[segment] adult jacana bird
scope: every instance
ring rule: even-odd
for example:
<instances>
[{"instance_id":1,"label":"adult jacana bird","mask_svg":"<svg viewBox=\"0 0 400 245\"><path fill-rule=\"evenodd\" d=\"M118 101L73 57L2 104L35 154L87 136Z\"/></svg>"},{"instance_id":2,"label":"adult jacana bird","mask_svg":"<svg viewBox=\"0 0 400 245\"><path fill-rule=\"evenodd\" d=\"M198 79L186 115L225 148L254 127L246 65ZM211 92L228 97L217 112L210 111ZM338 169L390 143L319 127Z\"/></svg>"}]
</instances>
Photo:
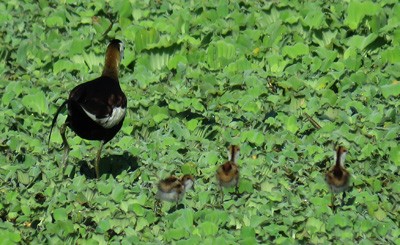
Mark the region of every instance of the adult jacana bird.
<instances>
[{"instance_id":1,"label":"adult jacana bird","mask_svg":"<svg viewBox=\"0 0 400 245\"><path fill-rule=\"evenodd\" d=\"M239 156L240 148L239 146L234 145L230 145L228 148L228 161L218 167L216 174L216 176L220 189L222 201L223 201L223 193L222 188L225 187L229 188L230 187L235 187L236 193L237 191L239 180L239 168L237 164L237 160Z\"/></svg>"},{"instance_id":2,"label":"adult jacana bird","mask_svg":"<svg viewBox=\"0 0 400 245\"><path fill-rule=\"evenodd\" d=\"M103 145L112 139L122 127L126 112L127 103L127 99L120 86L118 76L120 63L123 57L124 46L120 40L114 39L109 44L106 51L104 68L101 76L91 81L78 85L70 92L69 97L58 109L53 119L49 139L50 143L51 132L59 114L64 107L67 107L68 114L67 118L60 131L63 142L64 152L62 163L64 167L67 161L70 148L65 135L66 128L68 127L83 139L100 141L100 147L97 153L94 164L96 176L99 177L99 162Z\"/></svg>"},{"instance_id":3,"label":"adult jacana bird","mask_svg":"<svg viewBox=\"0 0 400 245\"><path fill-rule=\"evenodd\" d=\"M331 203L333 211L335 208L334 204L335 198L335 194L343 192L343 199L345 196L345 192L348 188L349 186L351 174L345 169L344 165L345 157L347 153L347 149L342 146L340 146L336 149L335 160L335 164L325 175L325 179L332 193Z\"/></svg>"}]
</instances>

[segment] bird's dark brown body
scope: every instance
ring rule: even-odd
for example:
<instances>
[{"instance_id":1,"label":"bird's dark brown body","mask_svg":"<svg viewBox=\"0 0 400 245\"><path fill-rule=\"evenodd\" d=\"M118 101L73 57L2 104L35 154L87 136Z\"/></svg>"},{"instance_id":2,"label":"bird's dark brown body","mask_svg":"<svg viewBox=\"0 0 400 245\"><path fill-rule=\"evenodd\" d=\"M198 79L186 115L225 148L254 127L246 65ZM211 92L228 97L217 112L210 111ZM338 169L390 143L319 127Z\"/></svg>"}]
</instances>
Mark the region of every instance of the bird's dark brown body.
<instances>
[{"instance_id":1,"label":"bird's dark brown body","mask_svg":"<svg viewBox=\"0 0 400 245\"><path fill-rule=\"evenodd\" d=\"M99 169L98 165L103 145L112 139L121 128L125 117L127 104L127 99L125 95L122 91L118 80L119 66L121 60L123 56L123 43L116 39L111 41L107 48L104 67L102 74L99 78L93 80L76 86L70 93L68 98L58 109L52 123L51 130L57 120L58 115L66 105L69 113L61 131L64 147L63 165L67 163L68 154L70 149L65 134L65 129L68 127L83 139L101 141L101 145L96 157L95 164L96 175L99 177ZM51 131L50 132L49 141L51 135Z\"/></svg>"},{"instance_id":2,"label":"bird's dark brown body","mask_svg":"<svg viewBox=\"0 0 400 245\"><path fill-rule=\"evenodd\" d=\"M228 161L220 166L217 171L217 179L221 187L236 187L238 183L239 179L239 170L237 164L236 164L232 161Z\"/></svg>"},{"instance_id":3,"label":"bird's dark brown body","mask_svg":"<svg viewBox=\"0 0 400 245\"><path fill-rule=\"evenodd\" d=\"M334 206L335 198L335 194L343 192L343 196L342 201L342 203L345 196L345 191L349 188L350 180L351 176L349 172L345 169L344 165L345 157L347 153L347 149L342 146L339 146L336 151L335 159L336 158L335 164L325 175L325 179L332 193L331 204L332 209L335 210L335 204Z\"/></svg>"},{"instance_id":4,"label":"bird's dark brown body","mask_svg":"<svg viewBox=\"0 0 400 245\"><path fill-rule=\"evenodd\" d=\"M343 147L341 146L337 148L336 155L336 159L335 164L332 169L327 172L325 176L326 181L330 189L333 193L337 193L345 191L349 186L350 179L350 175L348 171L344 168L344 160L347 153L347 150Z\"/></svg>"},{"instance_id":5,"label":"bird's dark brown body","mask_svg":"<svg viewBox=\"0 0 400 245\"><path fill-rule=\"evenodd\" d=\"M239 168L237 164L237 160L239 156L240 148L239 146L234 145L230 145L228 148L228 161L223 164L219 166L216 172L216 177L219 185L221 197L221 204L223 201L223 193L222 188L236 187L235 188L236 193L238 192L239 176Z\"/></svg>"},{"instance_id":6,"label":"bird's dark brown body","mask_svg":"<svg viewBox=\"0 0 400 245\"><path fill-rule=\"evenodd\" d=\"M345 169L341 167L334 166L326 175L326 180L330 189L333 193L339 193L344 191L348 189L350 180L350 176L349 172Z\"/></svg>"},{"instance_id":7,"label":"bird's dark brown body","mask_svg":"<svg viewBox=\"0 0 400 245\"><path fill-rule=\"evenodd\" d=\"M99 119L110 117L115 109L116 108L120 108L125 109L127 105L127 101L125 96L120 87L119 83L113 79L105 76L101 77L86 83L79 85L72 90L69 97L67 105L68 109L68 116L66 120L67 126L71 128L76 134L82 138L89 140L95 140L104 141L105 144L112 139L121 128L123 123L123 118L113 126L108 128L103 126L89 117L83 108L84 108Z\"/></svg>"},{"instance_id":8,"label":"bird's dark brown body","mask_svg":"<svg viewBox=\"0 0 400 245\"><path fill-rule=\"evenodd\" d=\"M237 164L237 160L239 156L240 148L239 146L234 145L230 145L227 150L228 150L228 161L218 167L217 171L216 176L219 183L220 187L233 187L233 186L237 187L239 180L239 168Z\"/></svg>"}]
</instances>

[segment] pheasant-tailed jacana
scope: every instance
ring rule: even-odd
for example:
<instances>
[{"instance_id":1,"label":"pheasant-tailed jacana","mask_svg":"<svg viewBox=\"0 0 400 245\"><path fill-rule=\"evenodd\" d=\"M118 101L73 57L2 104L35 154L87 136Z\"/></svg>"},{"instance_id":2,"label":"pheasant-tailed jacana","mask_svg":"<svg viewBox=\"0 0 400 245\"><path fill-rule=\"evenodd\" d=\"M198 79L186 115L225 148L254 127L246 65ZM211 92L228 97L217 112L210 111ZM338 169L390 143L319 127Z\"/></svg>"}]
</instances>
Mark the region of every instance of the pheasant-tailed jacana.
<instances>
[{"instance_id":1,"label":"pheasant-tailed jacana","mask_svg":"<svg viewBox=\"0 0 400 245\"><path fill-rule=\"evenodd\" d=\"M228 147L228 161L218 167L216 175L217 179L220 189L222 202L223 200L223 194L222 187L235 187L236 193L237 193L238 189L237 191L239 180L239 168L237 164L237 160L239 156L240 148L241 147L234 145L232 145Z\"/></svg>"},{"instance_id":2,"label":"pheasant-tailed jacana","mask_svg":"<svg viewBox=\"0 0 400 245\"><path fill-rule=\"evenodd\" d=\"M191 175L185 175L180 178L179 178L175 176L171 176L165 179L161 180L158 184L158 190L156 196L157 199L160 200L172 202L175 202L177 207L179 201L181 201L186 191L192 188L194 184L194 177Z\"/></svg>"},{"instance_id":3,"label":"pheasant-tailed jacana","mask_svg":"<svg viewBox=\"0 0 400 245\"><path fill-rule=\"evenodd\" d=\"M97 140L101 142L100 147L97 153L94 166L97 178L99 175L99 162L103 145L112 139L121 128L126 113L127 99L120 86L118 77L120 61L122 60L124 46L120 40L114 39L109 44L106 52L104 68L102 74L99 78L93 80L76 86L71 92L68 99L59 107L53 119L52 123L51 130L56 122L58 115L65 106L67 106L68 114L67 118L60 130L63 142L64 152L62 163L65 167L70 149L65 134L66 127L68 127L83 139L92 140ZM50 130L49 142L51 135Z\"/></svg>"},{"instance_id":4,"label":"pheasant-tailed jacana","mask_svg":"<svg viewBox=\"0 0 400 245\"><path fill-rule=\"evenodd\" d=\"M344 168L344 164L345 158L347 151L343 146L339 146L336 151L335 158L335 164L332 168L332 169L327 172L325 176L325 179L332 193L331 205L333 210L335 209L334 203L335 199L335 194L343 192L343 199L345 196L345 191L348 189L350 181L350 173Z\"/></svg>"}]
</instances>

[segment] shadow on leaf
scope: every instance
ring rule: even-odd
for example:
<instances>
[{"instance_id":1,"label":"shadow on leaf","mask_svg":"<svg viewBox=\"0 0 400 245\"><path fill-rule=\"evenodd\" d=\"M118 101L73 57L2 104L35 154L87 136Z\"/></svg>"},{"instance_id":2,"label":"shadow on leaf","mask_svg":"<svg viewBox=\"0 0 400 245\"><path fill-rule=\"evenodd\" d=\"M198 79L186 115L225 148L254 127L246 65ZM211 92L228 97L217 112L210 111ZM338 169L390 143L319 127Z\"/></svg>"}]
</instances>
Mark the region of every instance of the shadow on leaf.
<instances>
[{"instance_id":1,"label":"shadow on leaf","mask_svg":"<svg viewBox=\"0 0 400 245\"><path fill-rule=\"evenodd\" d=\"M130 171L135 171L138 167L138 158L130 155L127 152L122 155L108 155L101 158L99 164L99 168L100 176L104 174L111 174L114 178L125 170ZM92 179L96 178L94 169L89 166L88 162L83 160L79 161L78 166L80 166L80 170L81 174L85 175L87 179Z\"/></svg>"}]
</instances>

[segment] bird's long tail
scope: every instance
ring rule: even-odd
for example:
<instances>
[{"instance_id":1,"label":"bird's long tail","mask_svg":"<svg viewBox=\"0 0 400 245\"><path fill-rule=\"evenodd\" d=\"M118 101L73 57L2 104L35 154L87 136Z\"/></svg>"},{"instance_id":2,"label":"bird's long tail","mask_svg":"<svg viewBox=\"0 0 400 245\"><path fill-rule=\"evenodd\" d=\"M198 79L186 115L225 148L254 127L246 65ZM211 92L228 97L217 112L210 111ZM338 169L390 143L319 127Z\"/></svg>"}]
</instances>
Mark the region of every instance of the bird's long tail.
<instances>
[{"instance_id":1,"label":"bird's long tail","mask_svg":"<svg viewBox=\"0 0 400 245\"><path fill-rule=\"evenodd\" d=\"M68 101L67 99L66 102L65 100L59 108L58 108L52 121L52 123L49 136L48 141L48 147L49 147L52 131L53 128L57 120L58 116L63 108L67 105Z\"/></svg>"}]
</instances>

